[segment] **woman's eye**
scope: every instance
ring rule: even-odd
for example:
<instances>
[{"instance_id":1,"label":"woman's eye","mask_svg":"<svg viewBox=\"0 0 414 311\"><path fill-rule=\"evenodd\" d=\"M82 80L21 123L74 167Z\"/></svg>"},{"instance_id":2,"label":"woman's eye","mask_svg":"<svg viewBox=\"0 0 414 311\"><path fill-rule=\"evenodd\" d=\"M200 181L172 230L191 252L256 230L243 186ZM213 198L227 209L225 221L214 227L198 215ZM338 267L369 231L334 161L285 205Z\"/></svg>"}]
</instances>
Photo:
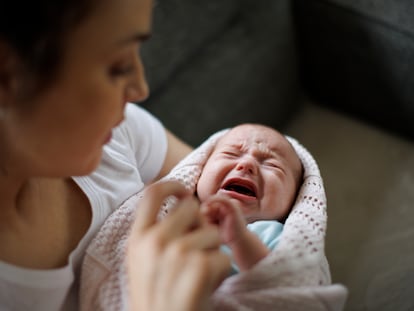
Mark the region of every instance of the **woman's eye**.
<instances>
[{"instance_id":1,"label":"woman's eye","mask_svg":"<svg viewBox=\"0 0 414 311\"><path fill-rule=\"evenodd\" d=\"M110 68L110 74L113 78L114 77L126 76L134 72L135 68L133 65L128 64L126 65L117 65Z\"/></svg>"}]
</instances>

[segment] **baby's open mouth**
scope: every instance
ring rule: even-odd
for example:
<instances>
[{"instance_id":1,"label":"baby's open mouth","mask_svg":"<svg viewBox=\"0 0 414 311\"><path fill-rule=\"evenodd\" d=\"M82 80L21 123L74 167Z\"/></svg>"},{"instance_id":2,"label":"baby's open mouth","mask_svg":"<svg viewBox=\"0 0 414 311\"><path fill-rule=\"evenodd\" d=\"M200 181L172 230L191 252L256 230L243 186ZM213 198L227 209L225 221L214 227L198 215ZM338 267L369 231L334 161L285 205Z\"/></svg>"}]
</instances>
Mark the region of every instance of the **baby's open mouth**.
<instances>
[{"instance_id":1,"label":"baby's open mouth","mask_svg":"<svg viewBox=\"0 0 414 311\"><path fill-rule=\"evenodd\" d=\"M223 189L227 191L238 192L236 193L253 197L257 197L256 190L254 184L248 181L236 179L230 179L232 180L227 181L222 188Z\"/></svg>"}]
</instances>

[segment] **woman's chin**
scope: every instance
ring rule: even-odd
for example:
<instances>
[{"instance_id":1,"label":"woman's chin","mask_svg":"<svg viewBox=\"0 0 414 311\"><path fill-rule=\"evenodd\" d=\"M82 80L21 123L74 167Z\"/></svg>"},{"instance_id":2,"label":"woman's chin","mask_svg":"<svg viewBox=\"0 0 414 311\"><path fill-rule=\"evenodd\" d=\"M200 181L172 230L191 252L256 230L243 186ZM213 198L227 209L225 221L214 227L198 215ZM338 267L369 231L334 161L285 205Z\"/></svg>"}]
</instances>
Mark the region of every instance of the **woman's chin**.
<instances>
[{"instance_id":1,"label":"woman's chin","mask_svg":"<svg viewBox=\"0 0 414 311\"><path fill-rule=\"evenodd\" d=\"M112 138L112 132L110 132L106 137L104 140L103 144L105 145L109 143L110 143L110 142Z\"/></svg>"},{"instance_id":2,"label":"woman's chin","mask_svg":"<svg viewBox=\"0 0 414 311\"><path fill-rule=\"evenodd\" d=\"M100 164L101 163L102 155L102 149L101 151L98 155L98 152L94 157L90 157L86 162L85 160L82 166L78 168L78 171L76 175L74 174L71 175L74 176L83 176L88 175L94 172Z\"/></svg>"}]
</instances>

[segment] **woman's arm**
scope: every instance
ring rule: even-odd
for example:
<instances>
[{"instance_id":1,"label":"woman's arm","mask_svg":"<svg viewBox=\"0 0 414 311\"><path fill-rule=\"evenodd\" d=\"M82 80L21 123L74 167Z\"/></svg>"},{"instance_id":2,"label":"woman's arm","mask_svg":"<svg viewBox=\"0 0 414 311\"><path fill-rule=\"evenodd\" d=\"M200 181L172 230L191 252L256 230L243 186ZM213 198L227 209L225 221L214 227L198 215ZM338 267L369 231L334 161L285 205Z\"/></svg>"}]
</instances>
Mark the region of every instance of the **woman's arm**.
<instances>
[{"instance_id":1,"label":"woman's arm","mask_svg":"<svg viewBox=\"0 0 414 311\"><path fill-rule=\"evenodd\" d=\"M167 152L164 163L159 174L156 178L157 180L164 176L182 159L191 152L193 148L178 138L168 130L166 128L166 133L168 145Z\"/></svg>"}]
</instances>

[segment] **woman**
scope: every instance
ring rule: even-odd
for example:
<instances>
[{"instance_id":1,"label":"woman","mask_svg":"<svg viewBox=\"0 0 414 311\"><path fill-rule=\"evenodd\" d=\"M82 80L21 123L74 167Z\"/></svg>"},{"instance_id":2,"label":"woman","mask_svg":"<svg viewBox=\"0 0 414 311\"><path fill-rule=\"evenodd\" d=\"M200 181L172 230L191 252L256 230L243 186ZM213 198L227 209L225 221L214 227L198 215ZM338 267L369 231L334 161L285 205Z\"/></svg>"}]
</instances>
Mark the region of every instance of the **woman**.
<instances>
[{"instance_id":1,"label":"woman","mask_svg":"<svg viewBox=\"0 0 414 311\"><path fill-rule=\"evenodd\" d=\"M1 141L0 162L1 167L0 186L0 307L7 310L76 310L79 268L86 246L106 217L122 202L146 185L164 174L191 149L164 129L156 119L143 110L126 102L143 100L149 95L142 64L137 50L150 33L152 0L103 0L27 1L23 4L11 0L3 4L0 13L0 137ZM129 272L132 310L200 310L208 307L208 297L228 271L229 260L217 250L220 243L217 228L207 225L199 214L197 202L176 183L157 183L147 189L147 199L139 206L135 225L129 241L127 268ZM187 211L174 213L165 221L156 224L156 214L161 202L168 195L178 195Z\"/></svg>"}]
</instances>

